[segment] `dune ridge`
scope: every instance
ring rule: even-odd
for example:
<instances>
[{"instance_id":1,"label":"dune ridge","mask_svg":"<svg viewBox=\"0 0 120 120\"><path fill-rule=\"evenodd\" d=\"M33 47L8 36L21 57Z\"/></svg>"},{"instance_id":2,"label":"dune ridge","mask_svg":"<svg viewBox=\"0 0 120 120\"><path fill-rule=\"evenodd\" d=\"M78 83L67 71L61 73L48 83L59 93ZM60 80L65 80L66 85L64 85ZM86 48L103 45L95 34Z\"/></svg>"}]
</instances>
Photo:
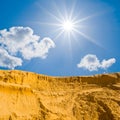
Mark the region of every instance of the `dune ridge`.
<instances>
[{"instance_id":1,"label":"dune ridge","mask_svg":"<svg viewBox=\"0 0 120 120\"><path fill-rule=\"evenodd\" d=\"M103 74L91 76L57 77L43 75L30 72L21 71L17 70L0 70L0 120L120 120L120 73Z\"/></svg>"}]
</instances>

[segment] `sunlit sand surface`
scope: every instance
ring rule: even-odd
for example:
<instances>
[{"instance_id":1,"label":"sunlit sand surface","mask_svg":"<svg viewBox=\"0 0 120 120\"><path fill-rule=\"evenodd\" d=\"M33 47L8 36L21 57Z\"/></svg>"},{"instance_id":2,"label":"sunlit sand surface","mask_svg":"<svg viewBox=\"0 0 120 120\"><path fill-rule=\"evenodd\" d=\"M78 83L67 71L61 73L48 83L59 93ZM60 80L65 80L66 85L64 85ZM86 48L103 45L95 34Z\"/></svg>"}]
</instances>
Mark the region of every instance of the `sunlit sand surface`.
<instances>
[{"instance_id":1,"label":"sunlit sand surface","mask_svg":"<svg viewBox=\"0 0 120 120\"><path fill-rule=\"evenodd\" d=\"M85 76L79 77L81 76L71 77L56 77L41 75L35 73L19 71L13 70L15 71L0 71L0 120L120 120L120 73L104 74L92 76Z\"/></svg>"}]
</instances>

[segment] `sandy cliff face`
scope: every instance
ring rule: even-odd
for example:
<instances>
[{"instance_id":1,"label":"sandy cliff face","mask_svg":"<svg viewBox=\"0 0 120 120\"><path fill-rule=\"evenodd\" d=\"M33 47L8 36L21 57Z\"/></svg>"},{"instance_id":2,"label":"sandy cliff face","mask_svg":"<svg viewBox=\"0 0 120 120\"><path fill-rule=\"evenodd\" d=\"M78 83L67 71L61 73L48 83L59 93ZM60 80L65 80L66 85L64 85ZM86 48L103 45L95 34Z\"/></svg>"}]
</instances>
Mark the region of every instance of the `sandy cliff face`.
<instances>
[{"instance_id":1,"label":"sandy cliff face","mask_svg":"<svg viewBox=\"0 0 120 120\"><path fill-rule=\"evenodd\" d=\"M108 74L98 75L92 76L86 77L88 76L80 77L52 77L48 76L40 75L33 73L26 72L20 71L0 71L0 120L120 120L120 73Z\"/></svg>"}]
</instances>

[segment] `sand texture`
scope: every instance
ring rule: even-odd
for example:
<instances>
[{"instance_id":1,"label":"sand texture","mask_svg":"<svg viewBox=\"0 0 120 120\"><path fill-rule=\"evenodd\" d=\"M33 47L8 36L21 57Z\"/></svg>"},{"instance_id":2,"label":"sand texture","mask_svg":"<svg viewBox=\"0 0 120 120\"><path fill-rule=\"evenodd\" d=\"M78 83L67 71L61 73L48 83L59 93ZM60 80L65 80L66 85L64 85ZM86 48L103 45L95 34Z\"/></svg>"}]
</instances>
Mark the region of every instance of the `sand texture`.
<instances>
[{"instance_id":1,"label":"sand texture","mask_svg":"<svg viewBox=\"0 0 120 120\"><path fill-rule=\"evenodd\" d=\"M55 77L42 75L34 73L14 70L12 71L2 71L1 69L0 74L0 120L120 120L120 73L103 74L99 75L90 76L62 77Z\"/></svg>"}]
</instances>

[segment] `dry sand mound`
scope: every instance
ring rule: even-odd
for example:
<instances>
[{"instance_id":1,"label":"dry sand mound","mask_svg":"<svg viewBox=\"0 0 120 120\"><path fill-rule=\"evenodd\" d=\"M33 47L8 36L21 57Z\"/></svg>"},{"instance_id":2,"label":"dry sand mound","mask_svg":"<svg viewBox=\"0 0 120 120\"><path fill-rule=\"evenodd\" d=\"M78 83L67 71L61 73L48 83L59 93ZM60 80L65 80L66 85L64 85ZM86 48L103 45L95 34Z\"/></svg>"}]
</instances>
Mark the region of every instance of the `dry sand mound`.
<instances>
[{"instance_id":1,"label":"dry sand mound","mask_svg":"<svg viewBox=\"0 0 120 120\"><path fill-rule=\"evenodd\" d=\"M0 120L120 120L120 73L106 74L92 76L74 77L52 77L28 72L18 71L0 71Z\"/></svg>"}]
</instances>

